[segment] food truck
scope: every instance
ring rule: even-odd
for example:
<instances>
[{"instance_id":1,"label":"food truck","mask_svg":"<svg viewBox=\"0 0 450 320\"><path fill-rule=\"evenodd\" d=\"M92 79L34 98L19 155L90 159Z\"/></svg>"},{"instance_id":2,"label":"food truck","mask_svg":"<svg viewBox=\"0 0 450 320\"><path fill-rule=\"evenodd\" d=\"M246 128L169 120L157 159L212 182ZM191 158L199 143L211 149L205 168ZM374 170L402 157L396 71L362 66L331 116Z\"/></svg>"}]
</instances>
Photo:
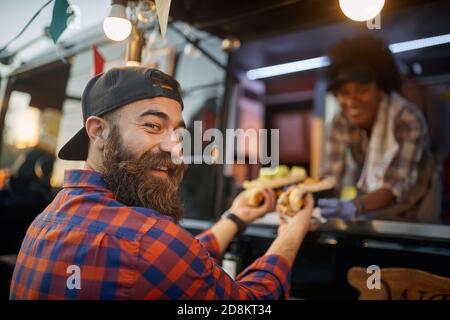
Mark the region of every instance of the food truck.
<instances>
[{"instance_id":1,"label":"food truck","mask_svg":"<svg viewBox=\"0 0 450 320\"><path fill-rule=\"evenodd\" d=\"M156 17L138 23L140 30L133 30L129 40L111 41L98 24L53 45L20 65L10 64L1 79L0 150L0 186L6 188L18 172L22 173L19 201L1 203L0 262L1 299L7 299L16 256L28 226L62 187L64 168L84 167L82 162L69 162L56 158L57 151L82 126L81 99L84 86L94 74L100 58L103 71L131 63L158 68L175 77L181 84L185 108L183 114L189 133L196 134L195 122L201 122L200 135L209 129L266 130L278 138L277 166L268 169L273 163L249 163L255 152L245 141L224 140L224 148L235 161L210 164L193 161L186 172L180 192L184 202L184 217L180 224L194 234L199 234L218 220L237 194L272 170L301 171L313 181L321 181L326 163L326 143L333 117L340 111L338 101L328 89L325 71L330 62L327 57L330 48L342 39L362 34L370 34L383 39L394 53L403 77L402 95L419 107L427 123L431 148L436 160L435 173L439 180L434 221L377 218L369 216L347 221L340 219L315 219L316 228L307 235L292 269L291 299L370 299L421 300L448 299L450 291L450 131L448 124L450 117L450 4L446 1L422 1L416 0L386 1L382 13L366 23L352 21L341 12L338 1L317 0L291 1L183 1L172 1L166 35L162 38ZM265 252L277 234L279 212L272 212L250 225L243 234L233 240L219 263L233 277ZM386 275L382 290L375 294L366 285L366 277L377 270ZM347 186L341 190L340 198L353 199L356 195L355 182L346 177ZM124 2L138 16L141 1L131 3ZM202 157L205 143L192 158ZM33 181L36 191L29 191L27 181ZM410 279L425 279L422 287ZM314 196L327 196L327 189Z\"/></svg>"}]
</instances>

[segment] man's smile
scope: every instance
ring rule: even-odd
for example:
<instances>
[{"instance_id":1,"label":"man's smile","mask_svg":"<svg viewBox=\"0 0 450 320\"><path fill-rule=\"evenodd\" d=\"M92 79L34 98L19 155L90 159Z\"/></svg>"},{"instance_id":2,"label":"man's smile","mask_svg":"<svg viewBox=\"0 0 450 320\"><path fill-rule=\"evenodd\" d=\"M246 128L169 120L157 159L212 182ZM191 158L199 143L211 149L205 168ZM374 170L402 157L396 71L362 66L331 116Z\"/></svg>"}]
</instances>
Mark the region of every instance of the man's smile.
<instances>
[{"instance_id":1,"label":"man's smile","mask_svg":"<svg viewBox=\"0 0 450 320\"><path fill-rule=\"evenodd\" d=\"M169 168L168 168L164 166L156 166L158 167L153 167L148 169L149 173L154 176L165 177L167 177L169 173Z\"/></svg>"}]
</instances>

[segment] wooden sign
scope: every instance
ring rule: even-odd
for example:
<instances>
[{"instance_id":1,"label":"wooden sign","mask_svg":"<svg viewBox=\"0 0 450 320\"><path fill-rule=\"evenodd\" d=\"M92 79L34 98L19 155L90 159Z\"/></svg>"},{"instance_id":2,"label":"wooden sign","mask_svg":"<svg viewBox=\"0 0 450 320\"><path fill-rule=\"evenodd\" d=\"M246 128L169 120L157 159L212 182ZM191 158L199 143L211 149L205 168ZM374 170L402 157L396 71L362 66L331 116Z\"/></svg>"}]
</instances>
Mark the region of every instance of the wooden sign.
<instances>
[{"instance_id":1,"label":"wooden sign","mask_svg":"<svg viewBox=\"0 0 450 320\"><path fill-rule=\"evenodd\" d=\"M367 282L370 275L365 268L357 267L353 267L348 272L347 277L350 284L360 292L359 300L450 300L450 279L420 270L401 268L389 268L381 269L381 273L380 280L381 284L379 289L374 288L370 289Z\"/></svg>"}]
</instances>

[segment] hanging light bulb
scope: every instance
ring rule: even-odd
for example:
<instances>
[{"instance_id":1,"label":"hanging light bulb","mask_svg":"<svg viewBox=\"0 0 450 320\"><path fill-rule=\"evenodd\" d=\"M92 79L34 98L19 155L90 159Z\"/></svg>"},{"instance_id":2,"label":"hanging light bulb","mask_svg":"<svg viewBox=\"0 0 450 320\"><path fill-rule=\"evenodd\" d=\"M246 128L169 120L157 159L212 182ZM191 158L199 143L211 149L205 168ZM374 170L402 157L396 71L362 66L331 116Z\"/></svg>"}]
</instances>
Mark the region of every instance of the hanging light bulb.
<instances>
[{"instance_id":1,"label":"hanging light bulb","mask_svg":"<svg viewBox=\"0 0 450 320\"><path fill-rule=\"evenodd\" d=\"M137 6L136 9L136 13L137 19L141 22L145 24L149 24L153 22L155 20L156 16L156 6L155 2L148 0L141 0Z\"/></svg>"},{"instance_id":2,"label":"hanging light bulb","mask_svg":"<svg viewBox=\"0 0 450 320\"><path fill-rule=\"evenodd\" d=\"M125 1L112 0L111 9L109 16L104 20L103 25L103 29L106 36L112 40L117 41L121 41L126 39L130 35L132 27L131 23L128 19L126 15Z\"/></svg>"},{"instance_id":3,"label":"hanging light bulb","mask_svg":"<svg viewBox=\"0 0 450 320\"><path fill-rule=\"evenodd\" d=\"M367 21L375 18L381 11L384 5L385 0L339 0L340 7L344 14L349 18L356 21Z\"/></svg>"}]
</instances>

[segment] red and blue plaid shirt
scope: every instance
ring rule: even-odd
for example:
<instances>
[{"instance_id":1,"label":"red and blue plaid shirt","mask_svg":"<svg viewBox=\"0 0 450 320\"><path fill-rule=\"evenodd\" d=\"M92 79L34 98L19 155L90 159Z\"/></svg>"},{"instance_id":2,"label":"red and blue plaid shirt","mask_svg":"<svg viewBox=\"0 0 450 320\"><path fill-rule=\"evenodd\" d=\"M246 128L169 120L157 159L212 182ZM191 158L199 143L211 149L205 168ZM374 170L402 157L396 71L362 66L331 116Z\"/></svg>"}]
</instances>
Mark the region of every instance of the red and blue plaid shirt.
<instances>
[{"instance_id":1,"label":"red and blue plaid shirt","mask_svg":"<svg viewBox=\"0 0 450 320\"><path fill-rule=\"evenodd\" d=\"M286 260L280 256L272 255L260 257L234 280L218 265L219 249L215 236L208 230L195 238L169 217L147 208L129 207L117 201L100 176L93 171L81 170L70 170L65 173L64 189L60 191L50 205L37 217L28 230L19 253L11 285L10 299L275 299L288 296L289 289L290 269ZM79 271L78 285L74 282L75 270Z\"/></svg>"}]
</instances>

